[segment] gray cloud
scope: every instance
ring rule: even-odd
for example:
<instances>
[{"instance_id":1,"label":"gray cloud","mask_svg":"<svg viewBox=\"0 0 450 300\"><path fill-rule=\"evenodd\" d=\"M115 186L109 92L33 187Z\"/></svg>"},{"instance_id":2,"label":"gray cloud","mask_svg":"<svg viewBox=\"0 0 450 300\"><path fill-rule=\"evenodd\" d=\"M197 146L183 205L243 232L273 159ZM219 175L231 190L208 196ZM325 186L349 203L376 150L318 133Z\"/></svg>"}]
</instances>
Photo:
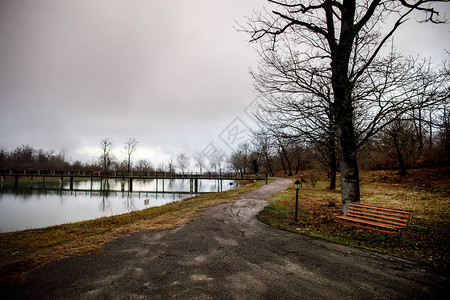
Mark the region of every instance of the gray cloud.
<instances>
[{"instance_id":1,"label":"gray cloud","mask_svg":"<svg viewBox=\"0 0 450 300\"><path fill-rule=\"evenodd\" d=\"M77 154L88 149L97 149L101 138L110 137L119 150L126 138L133 137L138 139L142 148L158 147L160 152L183 151L200 151L224 129L255 98L247 68L255 62L255 54L247 42L247 36L236 32L234 28L235 20L243 22L243 17L267 4L259 0L187 1L115 1L1 0L0 7L0 146L10 149L21 144L29 144L35 147L59 149L65 148L71 157L87 159ZM416 47L417 43L407 38L408 30L403 29L401 45L407 49L408 40ZM439 30L439 34L446 34L446 39L435 37L441 45L448 45L448 27ZM424 29L426 35L435 32L434 28Z\"/></svg>"}]
</instances>

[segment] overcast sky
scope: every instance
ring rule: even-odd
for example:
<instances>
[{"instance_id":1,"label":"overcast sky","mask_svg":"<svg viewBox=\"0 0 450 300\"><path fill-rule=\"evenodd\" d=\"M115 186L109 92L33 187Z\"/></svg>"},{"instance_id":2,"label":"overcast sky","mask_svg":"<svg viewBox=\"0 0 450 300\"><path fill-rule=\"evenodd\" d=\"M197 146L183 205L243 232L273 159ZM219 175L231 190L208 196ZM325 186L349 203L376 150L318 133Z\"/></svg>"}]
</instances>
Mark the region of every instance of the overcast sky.
<instances>
[{"instance_id":1,"label":"overcast sky","mask_svg":"<svg viewBox=\"0 0 450 300\"><path fill-rule=\"evenodd\" d=\"M216 148L229 152L244 137L235 135L254 125L245 108L256 98L248 70L251 65L255 66L256 57L246 35L235 30L235 21L244 23L244 17L263 7L272 7L262 0L177 0L167 1L145 0L82 0L72 1L50 0L0 0L0 146L9 150L25 143L37 148L64 150L71 158L89 161L100 152L100 139L109 138L113 141L116 155L121 158L121 150L127 138L135 138L140 142L134 159L147 158L156 165L181 152L191 154ZM437 63L449 57L443 49L450 50L450 25L417 24L413 21L398 31L394 41L402 53L430 57Z\"/></svg>"}]
</instances>

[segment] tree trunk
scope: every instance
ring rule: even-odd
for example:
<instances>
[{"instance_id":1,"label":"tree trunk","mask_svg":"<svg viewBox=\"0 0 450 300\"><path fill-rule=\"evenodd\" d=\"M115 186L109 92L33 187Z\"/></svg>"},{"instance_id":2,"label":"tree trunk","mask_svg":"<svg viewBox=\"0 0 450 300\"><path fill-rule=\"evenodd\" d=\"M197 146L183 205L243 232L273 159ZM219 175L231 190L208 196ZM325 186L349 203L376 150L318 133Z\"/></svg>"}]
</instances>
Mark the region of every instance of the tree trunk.
<instances>
[{"instance_id":1,"label":"tree trunk","mask_svg":"<svg viewBox=\"0 0 450 300\"><path fill-rule=\"evenodd\" d=\"M347 80L346 76L341 76L337 76L337 84L334 84L336 117L336 124L341 156L339 160L340 170L341 195L343 203L343 215L346 215L350 204L353 202L360 202L359 171L357 161L357 153L358 149L356 136L353 123L354 113L352 102L352 84ZM346 74L346 72L341 72L340 74Z\"/></svg>"},{"instance_id":2,"label":"tree trunk","mask_svg":"<svg viewBox=\"0 0 450 300\"><path fill-rule=\"evenodd\" d=\"M292 176L293 175L292 170L292 168L291 163L289 159L285 148L281 144L281 147L282 151L287 163L288 167L288 176Z\"/></svg>"},{"instance_id":3,"label":"tree trunk","mask_svg":"<svg viewBox=\"0 0 450 300\"><path fill-rule=\"evenodd\" d=\"M297 158L297 163L296 167L295 174L298 174L300 170L301 162L301 160L300 153L298 153Z\"/></svg>"},{"instance_id":4,"label":"tree trunk","mask_svg":"<svg viewBox=\"0 0 450 300\"><path fill-rule=\"evenodd\" d=\"M336 185L337 167L336 156L336 152L332 152L334 153L330 153L330 175L330 184L329 188L330 190L334 190L336 189Z\"/></svg>"},{"instance_id":5,"label":"tree trunk","mask_svg":"<svg viewBox=\"0 0 450 300\"><path fill-rule=\"evenodd\" d=\"M399 171L398 175L408 175L408 173L405 165L404 160L401 149L399 143L398 138L398 134L396 133L395 132L392 136L395 149L396 152L397 160L399 164L400 171Z\"/></svg>"},{"instance_id":6,"label":"tree trunk","mask_svg":"<svg viewBox=\"0 0 450 300\"><path fill-rule=\"evenodd\" d=\"M332 55L331 68L332 74L331 78L334 95L334 109L337 133L339 141L341 157L340 158L340 172L341 192L343 204L343 215L347 214L348 208L351 203L360 201L359 175L357 160L357 145L356 136L353 123L354 119L353 92L354 84L350 80L348 76L349 72L349 65L353 44L355 38L354 23L356 8L356 1L344 1L342 9L341 26L341 30L339 34L339 43L335 43L334 33L330 32L329 42L332 47Z\"/></svg>"},{"instance_id":7,"label":"tree trunk","mask_svg":"<svg viewBox=\"0 0 450 300\"><path fill-rule=\"evenodd\" d=\"M337 155L336 142L335 135L334 131L330 129L328 136L328 154L330 177L330 184L329 189L331 190L335 190L336 188L337 162ZM329 126L333 129L333 124Z\"/></svg>"},{"instance_id":8,"label":"tree trunk","mask_svg":"<svg viewBox=\"0 0 450 300\"><path fill-rule=\"evenodd\" d=\"M344 127L339 129L340 144L342 149L342 156L340 160L340 174L341 192L343 204L343 215L346 215L348 210L349 205L353 202L360 202L359 174L359 171L357 161L357 149L356 142L353 136L355 134L349 129L353 129L353 125L347 125L347 129L345 125Z\"/></svg>"},{"instance_id":9,"label":"tree trunk","mask_svg":"<svg viewBox=\"0 0 450 300\"><path fill-rule=\"evenodd\" d=\"M429 118L429 150L432 150L433 142L432 125L433 127L432 118L432 112L430 109Z\"/></svg>"},{"instance_id":10,"label":"tree trunk","mask_svg":"<svg viewBox=\"0 0 450 300\"><path fill-rule=\"evenodd\" d=\"M353 202L360 202L359 171L357 161L357 140L353 124L354 118L354 112L352 94L352 84L348 79L345 59L344 64L337 67L333 77L333 88L335 95L336 124L341 156L339 160L340 168L340 174L341 192L343 204L343 215L346 215L350 204Z\"/></svg>"},{"instance_id":11,"label":"tree trunk","mask_svg":"<svg viewBox=\"0 0 450 300\"><path fill-rule=\"evenodd\" d=\"M419 113L418 120L418 145L419 155L422 155L423 150L424 146L423 132L422 123L422 112L420 107L419 106L418 113Z\"/></svg>"},{"instance_id":12,"label":"tree trunk","mask_svg":"<svg viewBox=\"0 0 450 300\"><path fill-rule=\"evenodd\" d=\"M272 175L270 176L274 176L274 174L269 158L267 154L265 154L266 168L269 172Z\"/></svg>"},{"instance_id":13,"label":"tree trunk","mask_svg":"<svg viewBox=\"0 0 450 300\"><path fill-rule=\"evenodd\" d=\"M281 151L279 149L278 153L280 157L280 159L284 172L285 176L287 174L286 169L286 167L284 161L283 155Z\"/></svg>"}]
</instances>

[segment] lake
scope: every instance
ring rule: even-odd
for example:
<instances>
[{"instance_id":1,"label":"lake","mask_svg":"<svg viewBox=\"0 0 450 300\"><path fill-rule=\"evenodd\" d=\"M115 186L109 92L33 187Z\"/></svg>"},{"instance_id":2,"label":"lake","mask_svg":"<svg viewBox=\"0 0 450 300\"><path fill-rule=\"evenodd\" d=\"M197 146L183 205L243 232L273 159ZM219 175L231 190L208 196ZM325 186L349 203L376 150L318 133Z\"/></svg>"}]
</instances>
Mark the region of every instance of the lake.
<instances>
[{"instance_id":1,"label":"lake","mask_svg":"<svg viewBox=\"0 0 450 300\"><path fill-rule=\"evenodd\" d=\"M237 187L233 180L199 180L197 193L193 192L189 179L157 180L133 180L133 192L128 192L127 183L117 179L104 180L84 181L74 182L74 191L69 191L69 183L65 182L61 183L46 184L46 189L38 189L31 182L27 188L21 187L17 189L4 188L0 189L0 232L7 232L44 227L111 216L162 205L194 196L201 193L224 191Z\"/></svg>"}]
</instances>

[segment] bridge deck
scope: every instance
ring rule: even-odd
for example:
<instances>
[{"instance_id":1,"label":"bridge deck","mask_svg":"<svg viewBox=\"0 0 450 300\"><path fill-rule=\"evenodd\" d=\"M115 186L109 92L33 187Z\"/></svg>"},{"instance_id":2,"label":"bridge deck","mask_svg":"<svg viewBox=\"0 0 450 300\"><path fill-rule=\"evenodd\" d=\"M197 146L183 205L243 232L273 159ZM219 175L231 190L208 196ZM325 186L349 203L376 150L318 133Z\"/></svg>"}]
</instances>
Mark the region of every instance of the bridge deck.
<instances>
[{"instance_id":1,"label":"bridge deck","mask_svg":"<svg viewBox=\"0 0 450 300\"><path fill-rule=\"evenodd\" d=\"M192 173L180 174L164 172L139 172L141 173L112 172L84 171L15 171L10 170L1 172L3 177L9 176L18 177L62 177L85 178L100 178L123 179L142 179L146 180L163 179L167 179L171 180L176 179L193 179L216 180L265 180L266 177L248 173L244 174L231 173L213 174L209 173L205 174Z\"/></svg>"}]
</instances>

